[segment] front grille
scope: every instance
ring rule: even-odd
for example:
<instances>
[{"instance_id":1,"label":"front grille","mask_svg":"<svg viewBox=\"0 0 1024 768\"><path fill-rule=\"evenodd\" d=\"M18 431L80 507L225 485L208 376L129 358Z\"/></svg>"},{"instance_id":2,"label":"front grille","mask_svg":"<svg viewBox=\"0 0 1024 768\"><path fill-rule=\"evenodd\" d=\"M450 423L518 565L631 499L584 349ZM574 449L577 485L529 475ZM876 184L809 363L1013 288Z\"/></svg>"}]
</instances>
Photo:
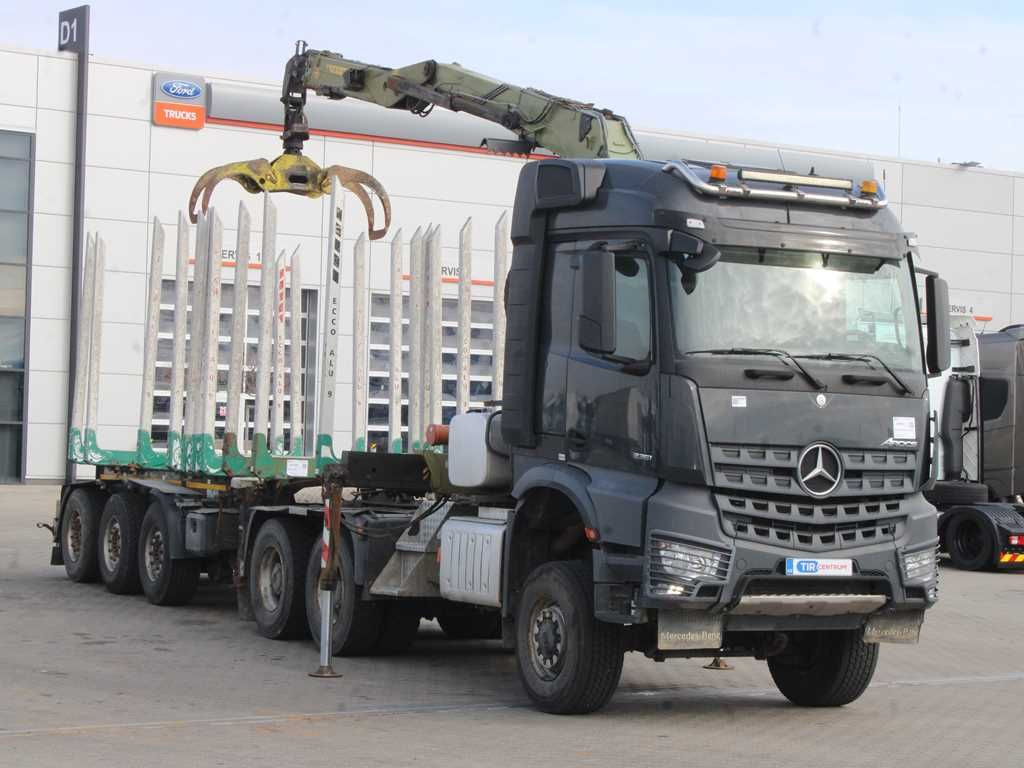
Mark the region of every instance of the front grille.
<instances>
[{"instance_id":1,"label":"front grille","mask_svg":"<svg viewBox=\"0 0 1024 768\"><path fill-rule=\"evenodd\" d=\"M816 552L864 546L884 540L898 539L903 535L906 519L899 499L877 499L854 501L811 502L805 497L767 498L736 494L719 493L715 495L724 530L731 537L803 551Z\"/></svg>"},{"instance_id":2,"label":"front grille","mask_svg":"<svg viewBox=\"0 0 1024 768\"><path fill-rule=\"evenodd\" d=\"M802 447L784 446L755 446L736 444L712 444L710 448L715 484L718 488L739 490L757 493L773 493L808 496L797 481L797 466ZM843 449L839 451L843 466L842 481L833 493L833 497L853 496L858 497L907 494L915 490L918 465L916 451Z\"/></svg>"}]
</instances>

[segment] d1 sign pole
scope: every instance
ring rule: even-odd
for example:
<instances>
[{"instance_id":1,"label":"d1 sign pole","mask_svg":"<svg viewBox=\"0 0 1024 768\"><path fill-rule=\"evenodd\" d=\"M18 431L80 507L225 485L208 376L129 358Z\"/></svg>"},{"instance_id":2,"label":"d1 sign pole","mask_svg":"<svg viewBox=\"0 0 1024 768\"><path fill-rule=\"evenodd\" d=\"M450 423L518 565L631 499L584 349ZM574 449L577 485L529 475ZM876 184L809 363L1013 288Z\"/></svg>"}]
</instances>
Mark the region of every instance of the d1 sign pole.
<instances>
[{"instance_id":1,"label":"d1 sign pole","mask_svg":"<svg viewBox=\"0 0 1024 768\"><path fill-rule=\"evenodd\" d=\"M69 329L69 392L74 392L79 371L77 338L83 332L79 325L79 308L82 290L82 250L84 223L84 172L86 140L89 42L89 6L85 5L60 12L58 20L58 51L77 52L76 141L75 147L71 266L71 299ZM74 481L75 463L69 458L66 464L66 474L65 481L69 484ZM69 397L67 419L70 431L72 424L72 398Z\"/></svg>"}]
</instances>

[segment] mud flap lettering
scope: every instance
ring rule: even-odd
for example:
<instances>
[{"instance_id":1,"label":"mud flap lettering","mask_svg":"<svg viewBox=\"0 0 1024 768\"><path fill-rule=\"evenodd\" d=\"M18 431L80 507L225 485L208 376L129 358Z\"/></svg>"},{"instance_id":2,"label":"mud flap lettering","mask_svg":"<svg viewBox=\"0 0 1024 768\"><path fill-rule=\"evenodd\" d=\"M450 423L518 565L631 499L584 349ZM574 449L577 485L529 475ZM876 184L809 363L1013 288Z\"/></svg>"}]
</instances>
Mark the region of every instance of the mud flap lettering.
<instances>
[{"instance_id":1,"label":"mud flap lettering","mask_svg":"<svg viewBox=\"0 0 1024 768\"><path fill-rule=\"evenodd\" d=\"M924 615L924 611L904 611L896 613L874 615L868 618L864 631L864 643L881 643L918 644Z\"/></svg>"},{"instance_id":2,"label":"mud flap lettering","mask_svg":"<svg viewBox=\"0 0 1024 768\"><path fill-rule=\"evenodd\" d=\"M721 615L709 614L705 612L660 610L658 614L658 650L716 649L722 647L722 640L724 619Z\"/></svg>"}]
</instances>

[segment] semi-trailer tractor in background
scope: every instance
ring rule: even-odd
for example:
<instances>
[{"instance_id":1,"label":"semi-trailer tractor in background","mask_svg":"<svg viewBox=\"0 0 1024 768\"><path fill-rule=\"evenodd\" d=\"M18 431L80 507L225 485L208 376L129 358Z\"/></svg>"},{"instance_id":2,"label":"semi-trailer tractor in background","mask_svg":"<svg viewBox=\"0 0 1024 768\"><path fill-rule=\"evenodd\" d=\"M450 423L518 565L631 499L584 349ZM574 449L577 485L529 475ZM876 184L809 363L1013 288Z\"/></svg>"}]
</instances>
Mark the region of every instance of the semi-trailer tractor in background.
<instances>
[{"instance_id":1,"label":"semi-trailer tractor in background","mask_svg":"<svg viewBox=\"0 0 1024 768\"><path fill-rule=\"evenodd\" d=\"M995 332L977 334L973 318L955 315L951 320L951 367L930 381L932 407L937 416L936 483L925 495L938 508L941 546L955 567L967 570L1024 568L1024 506L1020 497L1024 490L1024 415L1024 393L1020 389L1024 372L1024 328L1016 324Z\"/></svg>"},{"instance_id":2,"label":"semi-trailer tractor in background","mask_svg":"<svg viewBox=\"0 0 1024 768\"><path fill-rule=\"evenodd\" d=\"M266 637L320 636L319 587L332 586L329 640L333 654L397 652L412 642L422 616L433 618L453 637L500 637L514 651L525 692L545 712L580 713L601 708L618 684L626 651L653 658L746 656L764 659L781 693L800 706L840 706L860 697L873 676L881 642L917 642L925 611L937 601L937 514L923 494L933 477L928 378L950 368L946 283L916 268L916 247L887 207L883 189L867 165L836 168L828 158L788 158L767 169L719 158L641 160L625 121L610 113L431 62L392 72L301 47L285 78L285 156L215 169L198 184L192 205L221 178L235 178L252 191L322 195L342 173L321 170L301 155L306 87L333 98L370 93L377 103L424 112L430 104L466 109L515 129L531 146L556 147L562 156L525 163L520 174L510 228L512 268L497 275L503 364L498 401L462 410L440 429L438 249L411 248L410 327L391 344L410 348L409 437L380 452L335 451L321 421L312 451L282 437L283 358L284 294L261 319L257 425L250 436L229 418L222 440L214 428L216 355L195 340L213 339L220 231L217 213L200 211L189 347L175 335L188 385L177 391L167 452L154 448L144 421L135 452L104 451L95 436L91 366L83 398L84 427L72 426L72 459L97 465L96 479L66 485L54 521L54 557L76 581L99 577L116 593L142 589L155 604L185 603L203 575L237 584L240 607ZM339 212L327 270L319 414L333 413L341 218ZM929 309L924 333L918 320L920 276ZM324 501L303 503L299 490L319 485ZM175 307L180 323L188 318L186 294ZM401 306L401 281L394 281L392 306ZM282 285L271 270L264 296ZM265 229L263 255L276 250Z\"/></svg>"}]
</instances>

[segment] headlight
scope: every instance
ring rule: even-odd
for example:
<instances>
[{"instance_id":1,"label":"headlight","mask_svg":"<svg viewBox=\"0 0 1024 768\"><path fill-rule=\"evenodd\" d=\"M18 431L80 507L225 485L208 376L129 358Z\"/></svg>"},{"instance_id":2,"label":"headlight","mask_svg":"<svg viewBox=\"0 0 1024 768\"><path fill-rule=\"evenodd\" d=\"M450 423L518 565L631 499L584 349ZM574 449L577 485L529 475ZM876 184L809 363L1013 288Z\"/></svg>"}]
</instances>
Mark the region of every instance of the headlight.
<instances>
[{"instance_id":1,"label":"headlight","mask_svg":"<svg viewBox=\"0 0 1024 768\"><path fill-rule=\"evenodd\" d=\"M925 581L937 578L937 551L934 547L909 553L902 553L904 575L907 581Z\"/></svg>"},{"instance_id":2,"label":"headlight","mask_svg":"<svg viewBox=\"0 0 1024 768\"><path fill-rule=\"evenodd\" d=\"M728 552L703 547L686 542L655 535L650 540L649 586L651 594L663 596L691 596L700 581L724 581L727 576L731 557Z\"/></svg>"}]
</instances>

